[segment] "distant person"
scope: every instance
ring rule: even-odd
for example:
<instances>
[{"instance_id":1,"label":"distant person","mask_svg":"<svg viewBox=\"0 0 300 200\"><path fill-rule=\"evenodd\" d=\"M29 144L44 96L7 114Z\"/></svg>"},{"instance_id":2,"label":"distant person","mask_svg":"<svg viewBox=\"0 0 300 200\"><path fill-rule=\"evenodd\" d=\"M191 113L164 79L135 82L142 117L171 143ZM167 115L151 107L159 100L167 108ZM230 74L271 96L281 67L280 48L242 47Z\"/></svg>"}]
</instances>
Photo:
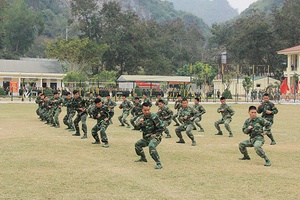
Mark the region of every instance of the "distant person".
<instances>
[{"instance_id":1,"label":"distant person","mask_svg":"<svg viewBox=\"0 0 300 200\"><path fill-rule=\"evenodd\" d=\"M218 113L221 113L222 117L223 118L215 122L215 126L218 131L218 133L214 135L223 135L223 134L220 128L220 124L224 124L226 129L229 133L229 137L233 137L233 135L229 124L230 124L232 120L232 116L236 113L235 112L232 108L232 107L227 104L226 105L226 101L225 97L221 97L220 100L221 104L219 108L217 110Z\"/></svg>"},{"instance_id":2,"label":"distant person","mask_svg":"<svg viewBox=\"0 0 300 200\"><path fill-rule=\"evenodd\" d=\"M125 126L126 123L128 129L129 128L131 127L126 118L128 117L131 109L132 109L132 105L130 101L127 100L126 95L123 94L122 96L122 100L123 100L119 107L120 109L124 109L123 110L122 114L118 117L118 119L120 122L121 123L120 126Z\"/></svg>"},{"instance_id":3,"label":"distant person","mask_svg":"<svg viewBox=\"0 0 300 200\"><path fill-rule=\"evenodd\" d=\"M219 100L220 96L220 90L218 90L217 93L217 97Z\"/></svg>"},{"instance_id":4,"label":"distant person","mask_svg":"<svg viewBox=\"0 0 300 200\"><path fill-rule=\"evenodd\" d=\"M204 132L204 130L200 123L200 122L202 119L202 115L206 113L206 111L203 106L199 103L200 101L200 99L199 98L195 98L194 103L194 108L197 112L196 116L194 121L195 123L199 128L199 132Z\"/></svg>"},{"instance_id":5,"label":"distant person","mask_svg":"<svg viewBox=\"0 0 300 200\"><path fill-rule=\"evenodd\" d=\"M73 98L72 105L74 110L77 111L77 115L74 121L74 124L76 132L71 136L80 136L79 122L81 121L82 125L82 130L84 133L84 135L80 138L82 139L86 139L87 137L87 124L86 122L88 113L87 112L87 106L86 104L87 100L81 97L80 98L79 92L78 90L74 90L73 93Z\"/></svg>"},{"instance_id":6,"label":"distant person","mask_svg":"<svg viewBox=\"0 0 300 200\"><path fill-rule=\"evenodd\" d=\"M173 111L166 105L165 106L165 101L162 99L161 98L158 102L158 106L159 108L157 114L162 122L164 123L165 127L164 131L166 134L166 138L171 138L170 132L168 128L167 127L171 124L172 120Z\"/></svg>"},{"instance_id":7,"label":"distant person","mask_svg":"<svg viewBox=\"0 0 300 200\"><path fill-rule=\"evenodd\" d=\"M271 166L271 162L265 154L264 149L263 151L262 147L264 143L264 135L269 133L271 127L271 123L268 121L260 117L257 117L257 110L255 106L250 106L248 112L250 118L247 119L244 124L242 129L244 133L250 136L250 139L244 141L239 144L239 148L240 152L244 155L240 160L250 160L250 158L246 147L254 147L254 148L256 152L260 157L265 159L265 166Z\"/></svg>"},{"instance_id":8,"label":"distant person","mask_svg":"<svg viewBox=\"0 0 300 200\"><path fill-rule=\"evenodd\" d=\"M275 104L269 101L269 94L265 93L263 96L263 102L259 105L257 110L258 114L261 114L262 112L262 118L263 118L267 120L271 123L271 126L274 122L274 115L278 113L278 109L275 106ZM275 145L276 143L273 136L271 132L271 128L270 126L270 131L267 132L267 136L271 139L271 141L270 145Z\"/></svg>"}]
</instances>

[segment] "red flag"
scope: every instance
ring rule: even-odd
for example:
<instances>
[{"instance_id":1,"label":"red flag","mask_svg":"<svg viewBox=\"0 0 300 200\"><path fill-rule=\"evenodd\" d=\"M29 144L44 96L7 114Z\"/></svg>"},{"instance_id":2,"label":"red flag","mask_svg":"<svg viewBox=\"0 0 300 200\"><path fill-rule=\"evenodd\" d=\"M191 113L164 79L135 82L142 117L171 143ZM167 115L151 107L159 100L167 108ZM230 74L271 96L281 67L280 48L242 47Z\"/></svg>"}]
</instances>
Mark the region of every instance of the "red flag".
<instances>
[{"instance_id":1,"label":"red flag","mask_svg":"<svg viewBox=\"0 0 300 200\"><path fill-rule=\"evenodd\" d=\"M286 94L289 89L288 85L287 84L287 78L285 78L280 87L280 90L281 94Z\"/></svg>"}]
</instances>

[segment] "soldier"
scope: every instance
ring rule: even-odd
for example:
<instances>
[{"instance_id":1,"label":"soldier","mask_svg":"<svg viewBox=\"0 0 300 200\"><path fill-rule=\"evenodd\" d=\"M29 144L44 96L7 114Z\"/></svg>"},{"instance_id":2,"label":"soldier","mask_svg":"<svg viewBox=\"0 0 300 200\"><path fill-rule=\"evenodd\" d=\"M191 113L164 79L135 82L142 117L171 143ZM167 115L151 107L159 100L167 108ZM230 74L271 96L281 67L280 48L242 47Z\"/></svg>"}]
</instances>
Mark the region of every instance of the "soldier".
<instances>
[{"instance_id":1,"label":"soldier","mask_svg":"<svg viewBox=\"0 0 300 200\"><path fill-rule=\"evenodd\" d=\"M112 118L114 115L114 108L116 105L116 104L111 98L110 94L107 94L106 101L104 104L108 107L110 119L109 117L109 124L113 124L112 119Z\"/></svg>"},{"instance_id":2,"label":"soldier","mask_svg":"<svg viewBox=\"0 0 300 200\"><path fill-rule=\"evenodd\" d=\"M150 106L147 102L142 104L142 109L143 115L142 115L135 121L135 125L140 128L143 133L143 138L139 140L135 143L135 150L137 155L141 158L135 161L136 162L147 162L147 160L145 154L143 150L143 147L149 146L149 152L151 156L156 163L155 169L161 169L162 165L160 161L160 158L156 149L157 145L158 146L162 139L162 132L164 129L164 125L157 115L150 112Z\"/></svg>"},{"instance_id":3,"label":"soldier","mask_svg":"<svg viewBox=\"0 0 300 200\"><path fill-rule=\"evenodd\" d=\"M41 114L42 104L44 101L44 94L40 92L38 92L38 95L35 101L36 104L38 104L38 107L36 111L36 114L40 117Z\"/></svg>"},{"instance_id":4,"label":"soldier","mask_svg":"<svg viewBox=\"0 0 300 200\"><path fill-rule=\"evenodd\" d=\"M222 131L221 130L219 125L222 124L224 124L226 129L229 133L229 137L233 137L232 131L231 131L229 123L232 121L232 117L235 113L235 111L230 106L226 104L226 101L225 97L221 97L220 100L221 104L219 108L217 110L218 113L221 113L222 117L223 118L215 122L215 126L218 131L218 133L214 135L223 135Z\"/></svg>"},{"instance_id":5,"label":"soldier","mask_svg":"<svg viewBox=\"0 0 300 200\"><path fill-rule=\"evenodd\" d=\"M87 105L87 109L88 107L87 111L91 119L92 117L92 111L95 105L94 104L95 97L94 96L93 92L90 92L89 95L89 97L86 103Z\"/></svg>"},{"instance_id":6,"label":"soldier","mask_svg":"<svg viewBox=\"0 0 300 200\"><path fill-rule=\"evenodd\" d=\"M193 126L193 122L197 113L196 112L194 109L189 106L188 105L188 100L185 98L183 98L181 102L182 106L183 107L179 110L178 115L179 120L183 122L184 123L175 129L176 134L179 138L179 141L175 142L178 143L185 143L185 142L182 136L182 131L186 131L186 133L188 136L192 141L192 146L196 146L196 141L194 140L194 136L192 133Z\"/></svg>"},{"instance_id":7,"label":"soldier","mask_svg":"<svg viewBox=\"0 0 300 200\"><path fill-rule=\"evenodd\" d=\"M126 124L128 129L129 127L130 129L130 126L126 119L127 118L132 107L132 106L131 102L126 99L126 95L123 94L122 96L122 100L123 100L119 107L120 109L124 109L123 110L122 114L118 118L121 124L120 126L126 126L123 124Z\"/></svg>"},{"instance_id":8,"label":"soldier","mask_svg":"<svg viewBox=\"0 0 300 200\"><path fill-rule=\"evenodd\" d=\"M197 112L197 113L196 117L194 121L196 125L200 128L199 132L204 132L204 130L200 123L200 122L202 119L202 115L206 113L206 111L203 106L198 103L200 102L199 98L195 98L194 103L194 108Z\"/></svg>"},{"instance_id":9,"label":"soldier","mask_svg":"<svg viewBox=\"0 0 300 200\"><path fill-rule=\"evenodd\" d=\"M60 128L60 125L58 117L61 112L61 110L63 102L62 98L60 97L57 91L54 91L53 94L53 96L50 101L51 101L51 113L50 118L53 118L50 120L54 123L52 123L52 127L59 128Z\"/></svg>"},{"instance_id":10,"label":"soldier","mask_svg":"<svg viewBox=\"0 0 300 200\"><path fill-rule=\"evenodd\" d=\"M148 103L151 108L152 104L152 103L150 99L148 98L147 93L143 93L142 97L143 99L143 103Z\"/></svg>"},{"instance_id":11,"label":"soldier","mask_svg":"<svg viewBox=\"0 0 300 200\"><path fill-rule=\"evenodd\" d=\"M177 100L175 101L174 108L176 112L176 114L174 114L172 118L175 123L174 127L175 126L179 126L180 125L177 118L178 117L178 113L181 107L181 105L182 99L180 94L177 95Z\"/></svg>"},{"instance_id":12,"label":"soldier","mask_svg":"<svg viewBox=\"0 0 300 200\"><path fill-rule=\"evenodd\" d=\"M67 126L67 130L74 131L75 131L73 124L73 121L72 120L75 115L76 111L73 109L72 104L72 97L70 92L67 92L66 97L63 104L66 108L67 106L67 113L64 117L63 119L63 123Z\"/></svg>"},{"instance_id":13,"label":"soldier","mask_svg":"<svg viewBox=\"0 0 300 200\"><path fill-rule=\"evenodd\" d=\"M162 98L162 94L160 93L157 94L157 99L155 105L158 106L159 102L159 100L163 100L164 101L164 105L168 105L168 101Z\"/></svg>"},{"instance_id":14,"label":"soldier","mask_svg":"<svg viewBox=\"0 0 300 200\"><path fill-rule=\"evenodd\" d=\"M94 101L95 107L93 110L93 118L97 120L97 121L96 125L92 128L91 133L95 140L96 141L91 144L100 144L100 139L97 132L100 131L100 133L101 141L105 144L101 145L106 148L108 148L109 147L107 135L105 131L109 125L109 119L112 117L109 115L109 111L107 106L103 105L102 101L98 98L97 97Z\"/></svg>"},{"instance_id":15,"label":"soldier","mask_svg":"<svg viewBox=\"0 0 300 200\"><path fill-rule=\"evenodd\" d=\"M139 97L135 97L135 101L133 105L133 109L132 107L131 111L132 119L131 117L130 122L134 128L131 130L140 130L135 126L135 122L137 118L143 114L142 109L142 103L141 105Z\"/></svg>"},{"instance_id":16,"label":"soldier","mask_svg":"<svg viewBox=\"0 0 300 200\"><path fill-rule=\"evenodd\" d=\"M173 113L173 112L166 104L165 106L165 101L162 99L161 98L158 102L158 106L159 108L157 114L162 122L164 123L165 127L164 132L168 135L164 138L171 138L171 137L170 133L167 127L171 124Z\"/></svg>"},{"instance_id":17,"label":"soldier","mask_svg":"<svg viewBox=\"0 0 300 200\"><path fill-rule=\"evenodd\" d=\"M77 113L77 115L74 121L74 125L75 127L76 133L71 136L80 136L79 122L81 121L82 123L82 130L84 133L84 135L80 138L82 139L86 139L87 137L87 127L86 123L87 113L87 109L86 102L87 100L81 97L80 98L79 92L78 90L74 90L73 93L73 97L72 106Z\"/></svg>"},{"instance_id":18,"label":"soldier","mask_svg":"<svg viewBox=\"0 0 300 200\"><path fill-rule=\"evenodd\" d=\"M268 121L260 117L257 117L257 110L255 106L250 106L248 111L250 118L247 119L244 124L243 129L242 129L244 133L250 136L250 139L244 141L239 144L239 148L240 152L245 156L239 159L242 160L250 160L246 147L254 147L254 148L256 152L260 157L265 159L265 166L271 166L271 162L265 154L264 149L263 151L262 147L264 143L264 135L269 132L271 127L271 123Z\"/></svg>"},{"instance_id":19,"label":"soldier","mask_svg":"<svg viewBox=\"0 0 300 200\"><path fill-rule=\"evenodd\" d=\"M263 95L263 100L262 104L259 105L258 108L257 112L260 114L262 113L262 118L263 118L270 122L271 125L271 127L274 122L274 115L278 113L278 109L275 107L274 103L270 102L269 99L269 93L268 95L267 93ZM267 136L271 139L271 141L270 145L275 145L276 143L271 132L271 128L270 126L270 131L267 132Z\"/></svg>"},{"instance_id":20,"label":"soldier","mask_svg":"<svg viewBox=\"0 0 300 200\"><path fill-rule=\"evenodd\" d=\"M49 98L46 96L44 96L44 100L42 104L42 108L40 118L41 116L42 121L47 121L45 124L48 124L48 120L47 122L48 118L48 113L50 109L49 106Z\"/></svg>"}]
</instances>

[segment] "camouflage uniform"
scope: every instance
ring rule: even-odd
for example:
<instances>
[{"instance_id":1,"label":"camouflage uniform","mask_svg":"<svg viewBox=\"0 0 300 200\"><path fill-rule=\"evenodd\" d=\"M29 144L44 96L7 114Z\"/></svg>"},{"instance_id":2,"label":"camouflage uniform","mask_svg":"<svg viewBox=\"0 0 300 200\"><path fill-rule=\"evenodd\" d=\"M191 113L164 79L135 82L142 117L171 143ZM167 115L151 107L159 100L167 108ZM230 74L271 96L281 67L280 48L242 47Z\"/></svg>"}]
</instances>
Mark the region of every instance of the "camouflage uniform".
<instances>
[{"instance_id":1,"label":"camouflage uniform","mask_svg":"<svg viewBox=\"0 0 300 200\"><path fill-rule=\"evenodd\" d=\"M42 105L41 115L40 115L42 120L44 121L45 120L48 122L45 124L49 124L48 117L49 109L50 111L49 104L49 100L45 98L45 99Z\"/></svg>"},{"instance_id":2,"label":"camouflage uniform","mask_svg":"<svg viewBox=\"0 0 300 200\"><path fill-rule=\"evenodd\" d=\"M175 129L176 134L179 138L180 140L176 143L185 143L182 136L182 131L186 131L187 136L192 140L192 145L195 146L196 144L195 140L194 139L194 135L192 134L193 126L193 121L194 119L191 120L191 118L195 118L196 114L197 114L195 110L189 106L188 106L185 108L182 107L179 111L178 116L179 120L183 122L184 123ZM183 118L188 117L185 119Z\"/></svg>"},{"instance_id":3,"label":"camouflage uniform","mask_svg":"<svg viewBox=\"0 0 300 200\"><path fill-rule=\"evenodd\" d=\"M229 136L232 137L232 131L231 131L229 123L232 121L232 117L235 113L235 112L232 108L232 107L226 104L221 104L221 105L217 110L218 113L221 113L222 117L223 118L215 122L215 126L218 131L217 135L223 135L222 131L221 130L219 125L222 124L224 124L226 129L229 133ZM225 111L220 111L223 109Z\"/></svg>"},{"instance_id":4,"label":"camouflage uniform","mask_svg":"<svg viewBox=\"0 0 300 200\"><path fill-rule=\"evenodd\" d=\"M131 116L130 122L134 128L134 130L138 130L139 129L135 126L135 122L137 118L143 114L142 109L142 104L139 102L137 105L134 101L133 107L131 111L132 118Z\"/></svg>"},{"instance_id":5,"label":"camouflage uniform","mask_svg":"<svg viewBox=\"0 0 300 200\"><path fill-rule=\"evenodd\" d=\"M167 127L171 124L173 113L173 112L168 106L164 105L164 107L158 109L157 115L159 116L160 120L164 123L165 127L164 132L167 134L166 138L171 138L171 136L169 131Z\"/></svg>"},{"instance_id":6,"label":"camouflage uniform","mask_svg":"<svg viewBox=\"0 0 300 200\"><path fill-rule=\"evenodd\" d=\"M206 111L203 106L199 104L195 104L194 107L194 108L197 112L196 117L194 121L195 123L200 129L199 131L204 132L204 130L200 123L200 122L202 119L202 115L206 113Z\"/></svg>"},{"instance_id":7,"label":"camouflage uniform","mask_svg":"<svg viewBox=\"0 0 300 200\"><path fill-rule=\"evenodd\" d=\"M84 136L81 138L83 139L87 137L87 124L86 126L87 111L85 110L83 111L79 109L82 108L87 108L86 103L86 99L79 97L77 99L73 98L72 103L72 107L73 107L76 112L77 110L77 115L74 121L74 124L76 132L74 135L75 136L80 136L79 122L81 121L82 123L82 131L84 132Z\"/></svg>"},{"instance_id":8,"label":"camouflage uniform","mask_svg":"<svg viewBox=\"0 0 300 200\"><path fill-rule=\"evenodd\" d=\"M51 121L53 125L52 126L56 127L60 127L60 125L58 117L61 112L61 107L63 103L63 101L61 97L56 97L58 98L52 97L50 100L51 103L50 120Z\"/></svg>"},{"instance_id":9,"label":"camouflage uniform","mask_svg":"<svg viewBox=\"0 0 300 200\"><path fill-rule=\"evenodd\" d=\"M261 106L258 107L257 111L259 114L262 113L262 116L260 116L270 122L270 131L267 132L267 136L271 139L271 144L276 144L276 143L271 132L271 127L274 122L274 115L278 113L278 109L275 106L275 104L269 101L267 102L263 102ZM272 112L272 114L267 114L266 111L268 110Z\"/></svg>"},{"instance_id":10,"label":"camouflage uniform","mask_svg":"<svg viewBox=\"0 0 300 200\"><path fill-rule=\"evenodd\" d=\"M246 134L250 136L250 139L244 141L239 144L239 148L240 152L244 155L244 161L245 159L249 160L250 158L247 151L246 147L254 147L255 150L258 155L262 158L267 159L267 156L266 156L264 151L263 151L262 147L264 143L264 139L263 132L267 133L269 132L271 127L271 123L268 121L260 117L256 117L252 119L250 117L246 120L243 126L242 131ZM253 128L249 130L248 127L250 126L254 127Z\"/></svg>"},{"instance_id":11,"label":"camouflage uniform","mask_svg":"<svg viewBox=\"0 0 300 200\"><path fill-rule=\"evenodd\" d=\"M130 128L130 126L126 119L127 118L132 107L132 105L130 101L126 100L122 102L119 107L121 109L123 109L123 111L121 115L121 116L118 117L119 120L121 124L121 126L124 126L124 124L128 125L126 126Z\"/></svg>"},{"instance_id":12,"label":"camouflage uniform","mask_svg":"<svg viewBox=\"0 0 300 200\"><path fill-rule=\"evenodd\" d=\"M37 105L38 103L38 109L37 107L36 113L39 117L40 115L39 111L40 107L39 101L40 103L41 97L39 96L37 96L35 102Z\"/></svg>"},{"instance_id":13,"label":"camouflage uniform","mask_svg":"<svg viewBox=\"0 0 300 200\"><path fill-rule=\"evenodd\" d=\"M63 105L66 107L67 107L67 113L64 117L63 119L63 123L67 126L68 126L68 129L73 130L75 130L73 126L73 122L72 120L76 113L77 112L73 109L73 105L72 103L73 99L72 98L70 99L65 98L64 101Z\"/></svg>"},{"instance_id":14,"label":"camouflage uniform","mask_svg":"<svg viewBox=\"0 0 300 200\"><path fill-rule=\"evenodd\" d=\"M111 99L107 100L104 104L105 105L108 107L109 113L110 119L109 117L110 123L111 124L112 124L112 120L111 120L114 115L114 108L117 104Z\"/></svg>"},{"instance_id":15,"label":"camouflage uniform","mask_svg":"<svg viewBox=\"0 0 300 200\"><path fill-rule=\"evenodd\" d=\"M177 119L179 111L181 107L181 102L183 101L179 100L176 100L174 105L174 109L177 111L176 114L174 114L172 118L173 120L176 124L174 125L179 126L179 123Z\"/></svg>"},{"instance_id":16,"label":"camouflage uniform","mask_svg":"<svg viewBox=\"0 0 300 200\"><path fill-rule=\"evenodd\" d=\"M107 106L103 105L101 108L95 107L92 112L93 116L93 118L97 120L97 121L96 125L92 128L91 133L95 140L94 144L100 144L100 140L101 137L101 141L104 143L103 147L108 147L108 140L106 132L105 132L107 128L109 125L109 118L110 120L109 110ZM100 131L100 138L99 137L97 132ZM97 115L100 114L100 117ZM105 120L106 119L108 120Z\"/></svg>"},{"instance_id":17,"label":"camouflage uniform","mask_svg":"<svg viewBox=\"0 0 300 200\"><path fill-rule=\"evenodd\" d=\"M158 146L162 139L162 133L164 129L164 125L163 123L156 114L150 113L146 116L142 115L136 119L135 124L138 128L140 128L143 134L143 138L139 140L135 143L135 150L137 155L142 157L141 158L141 159L137 161L147 162L145 154L143 150L143 147L149 146L149 152L154 161L158 164L156 165L161 165L159 155L156 149L157 145ZM152 138L152 136L154 133L156 137ZM141 118L144 121L140 123Z\"/></svg>"},{"instance_id":18,"label":"camouflage uniform","mask_svg":"<svg viewBox=\"0 0 300 200\"><path fill-rule=\"evenodd\" d=\"M163 100L165 105L168 105L168 101L162 98L158 98L155 103L156 106L158 106L158 104L159 100Z\"/></svg>"},{"instance_id":19,"label":"camouflage uniform","mask_svg":"<svg viewBox=\"0 0 300 200\"><path fill-rule=\"evenodd\" d=\"M96 99L93 95L91 98L90 96L88 100L87 98L86 105L88 109L87 108L87 112L92 119L93 110L95 106L94 104L94 100Z\"/></svg>"},{"instance_id":20,"label":"camouflage uniform","mask_svg":"<svg viewBox=\"0 0 300 200\"><path fill-rule=\"evenodd\" d=\"M143 103L148 103L150 107L152 107L152 103L150 99L148 98L144 98L143 101Z\"/></svg>"}]
</instances>

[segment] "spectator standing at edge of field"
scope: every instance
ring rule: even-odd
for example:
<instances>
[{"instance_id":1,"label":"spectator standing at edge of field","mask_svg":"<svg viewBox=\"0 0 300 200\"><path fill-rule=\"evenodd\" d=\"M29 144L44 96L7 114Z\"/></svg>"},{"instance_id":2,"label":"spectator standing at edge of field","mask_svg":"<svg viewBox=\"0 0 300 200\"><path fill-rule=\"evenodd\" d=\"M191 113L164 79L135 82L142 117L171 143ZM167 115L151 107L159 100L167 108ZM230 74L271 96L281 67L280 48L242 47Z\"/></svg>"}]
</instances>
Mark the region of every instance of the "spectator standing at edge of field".
<instances>
[{"instance_id":1,"label":"spectator standing at edge of field","mask_svg":"<svg viewBox=\"0 0 300 200\"><path fill-rule=\"evenodd\" d=\"M232 131L231 130L230 125L229 125L232 120L232 116L236 113L235 112L232 108L232 107L227 104L226 105L226 101L225 97L221 97L220 100L221 104L219 108L217 110L218 113L221 113L222 117L223 118L215 122L215 126L218 131L218 133L214 135L223 135L222 131L221 130L219 125L222 124L224 124L226 129L229 133L229 137L233 137Z\"/></svg>"},{"instance_id":2,"label":"spectator standing at edge of field","mask_svg":"<svg viewBox=\"0 0 300 200\"><path fill-rule=\"evenodd\" d=\"M257 110L258 114L261 114L262 112L262 118L263 118L270 122L270 131L267 132L267 136L271 139L271 141L270 145L275 145L276 143L273 136L271 132L271 127L274 122L274 115L278 113L278 109L275 106L275 104L269 101L269 94L265 93L263 96L263 100L262 104L259 105Z\"/></svg>"},{"instance_id":3,"label":"spectator standing at edge of field","mask_svg":"<svg viewBox=\"0 0 300 200\"><path fill-rule=\"evenodd\" d=\"M66 130L73 131L75 131L73 124L73 121L72 120L76 113L77 112L73 109L72 100L73 102L72 97L70 92L67 92L66 95L66 99L65 97L63 105L67 108L67 112L63 119L63 123L67 126Z\"/></svg>"},{"instance_id":4,"label":"spectator standing at edge of field","mask_svg":"<svg viewBox=\"0 0 300 200\"><path fill-rule=\"evenodd\" d=\"M114 115L114 109L117 104L112 100L110 94L108 93L106 98L106 102L103 104L106 105L108 107L109 113L109 124L113 124L112 119L112 118Z\"/></svg>"},{"instance_id":5,"label":"spectator standing at edge of field","mask_svg":"<svg viewBox=\"0 0 300 200\"><path fill-rule=\"evenodd\" d=\"M145 154L143 150L143 147L149 146L149 152L152 158L156 163L155 169L160 169L163 167L162 166L159 155L156 149L156 148L160 143L162 139L162 133L164 129L164 125L163 123L156 114L150 112L150 106L147 102L142 104L142 109L143 115L142 115L136 119L135 124L138 128L140 128L143 134L143 138L139 140L135 143L135 150L137 155L141 158L135 161L136 162L147 162L147 160Z\"/></svg>"},{"instance_id":6,"label":"spectator standing at edge of field","mask_svg":"<svg viewBox=\"0 0 300 200\"><path fill-rule=\"evenodd\" d=\"M79 92L78 90L74 90L73 93L73 98L72 105L75 111L77 111L77 115L74 121L75 130L76 130L75 134L72 134L72 136L80 136L79 122L81 121L82 125L82 130L84 133L84 135L80 138L82 139L86 139L87 137L87 126L86 122L87 116L87 109L86 102L87 100L81 97L80 98Z\"/></svg>"},{"instance_id":7,"label":"spectator standing at edge of field","mask_svg":"<svg viewBox=\"0 0 300 200\"><path fill-rule=\"evenodd\" d=\"M183 98L181 103L182 105L181 109L179 111L178 115L179 121L182 121L182 125L181 125L175 129L176 134L180 140L175 143L185 143L185 142L182 136L182 131L186 131L187 136L191 139L192 143L192 146L196 146L196 142L192 133L193 127L193 122L195 118L197 113L196 112L192 107L188 106L188 100L185 98Z\"/></svg>"},{"instance_id":8,"label":"spectator standing at edge of field","mask_svg":"<svg viewBox=\"0 0 300 200\"><path fill-rule=\"evenodd\" d=\"M175 126L180 126L180 125L177 118L178 117L178 113L181 108L182 104L181 106L182 99L180 94L177 95L177 100L175 102L174 107L176 114L174 114L172 118L175 123L174 127Z\"/></svg>"},{"instance_id":9,"label":"spectator standing at edge of field","mask_svg":"<svg viewBox=\"0 0 300 200\"><path fill-rule=\"evenodd\" d=\"M126 95L123 94L122 96L122 100L123 100L119 107L120 109L124 109L123 110L122 114L118 117L118 119L120 122L121 123L120 126L125 126L126 123L127 127L127 128L131 128L131 127L127 120L125 119L127 118L129 114L131 109L132 109L132 105L130 101L127 100Z\"/></svg>"},{"instance_id":10,"label":"spectator standing at edge of field","mask_svg":"<svg viewBox=\"0 0 300 200\"><path fill-rule=\"evenodd\" d=\"M93 116L93 118L97 120L97 121L96 125L92 128L91 133L95 140L96 141L91 144L100 144L100 140L101 137L101 140L103 143L102 147L108 148L109 147L107 135L105 131L109 125L109 121L111 117L109 113L109 110L107 106L102 103L101 99L97 98L94 101L95 106L92 112ZM98 135L97 131L100 131L100 137Z\"/></svg>"},{"instance_id":11,"label":"spectator standing at edge of field","mask_svg":"<svg viewBox=\"0 0 300 200\"><path fill-rule=\"evenodd\" d=\"M246 147L254 147L254 148L256 152L260 157L265 159L265 166L271 166L271 162L265 154L264 149L263 151L262 147L264 143L264 135L268 133L269 132L271 127L271 123L265 119L261 117L257 117L257 110L255 106L250 106L248 112L250 118L247 119L244 124L242 129L244 133L250 136L250 139L244 141L239 144L239 148L240 152L244 155L240 160L250 160Z\"/></svg>"},{"instance_id":12,"label":"spectator standing at edge of field","mask_svg":"<svg viewBox=\"0 0 300 200\"><path fill-rule=\"evenodd\" d=\"M158 106L159 108L157 114L162 122L163 122L165 126L164 131L166 133L166 137L164 138L171 138L170 132L168 128L167 127L171 124L173 113L173 112L166 104L165 106L165 101L162 99L161 98L158 102Z\"/></svg>"},{"instance_id":13,"label":"spectator standing at edge of field","mask_svg":"<svg viewBox=\"0 0 300 200\"><path fill-rule=\"evenodd\" d=\"M194 108L197 112L196 117L194 121L196 125L200 128L199 132L204 132L204 130L200 123L200 122L202 119L202 115L206 113L206 111L203 106L198 102L200 102L199 98L195 98L194 103Z\"/></svg>"}]
</instances>

